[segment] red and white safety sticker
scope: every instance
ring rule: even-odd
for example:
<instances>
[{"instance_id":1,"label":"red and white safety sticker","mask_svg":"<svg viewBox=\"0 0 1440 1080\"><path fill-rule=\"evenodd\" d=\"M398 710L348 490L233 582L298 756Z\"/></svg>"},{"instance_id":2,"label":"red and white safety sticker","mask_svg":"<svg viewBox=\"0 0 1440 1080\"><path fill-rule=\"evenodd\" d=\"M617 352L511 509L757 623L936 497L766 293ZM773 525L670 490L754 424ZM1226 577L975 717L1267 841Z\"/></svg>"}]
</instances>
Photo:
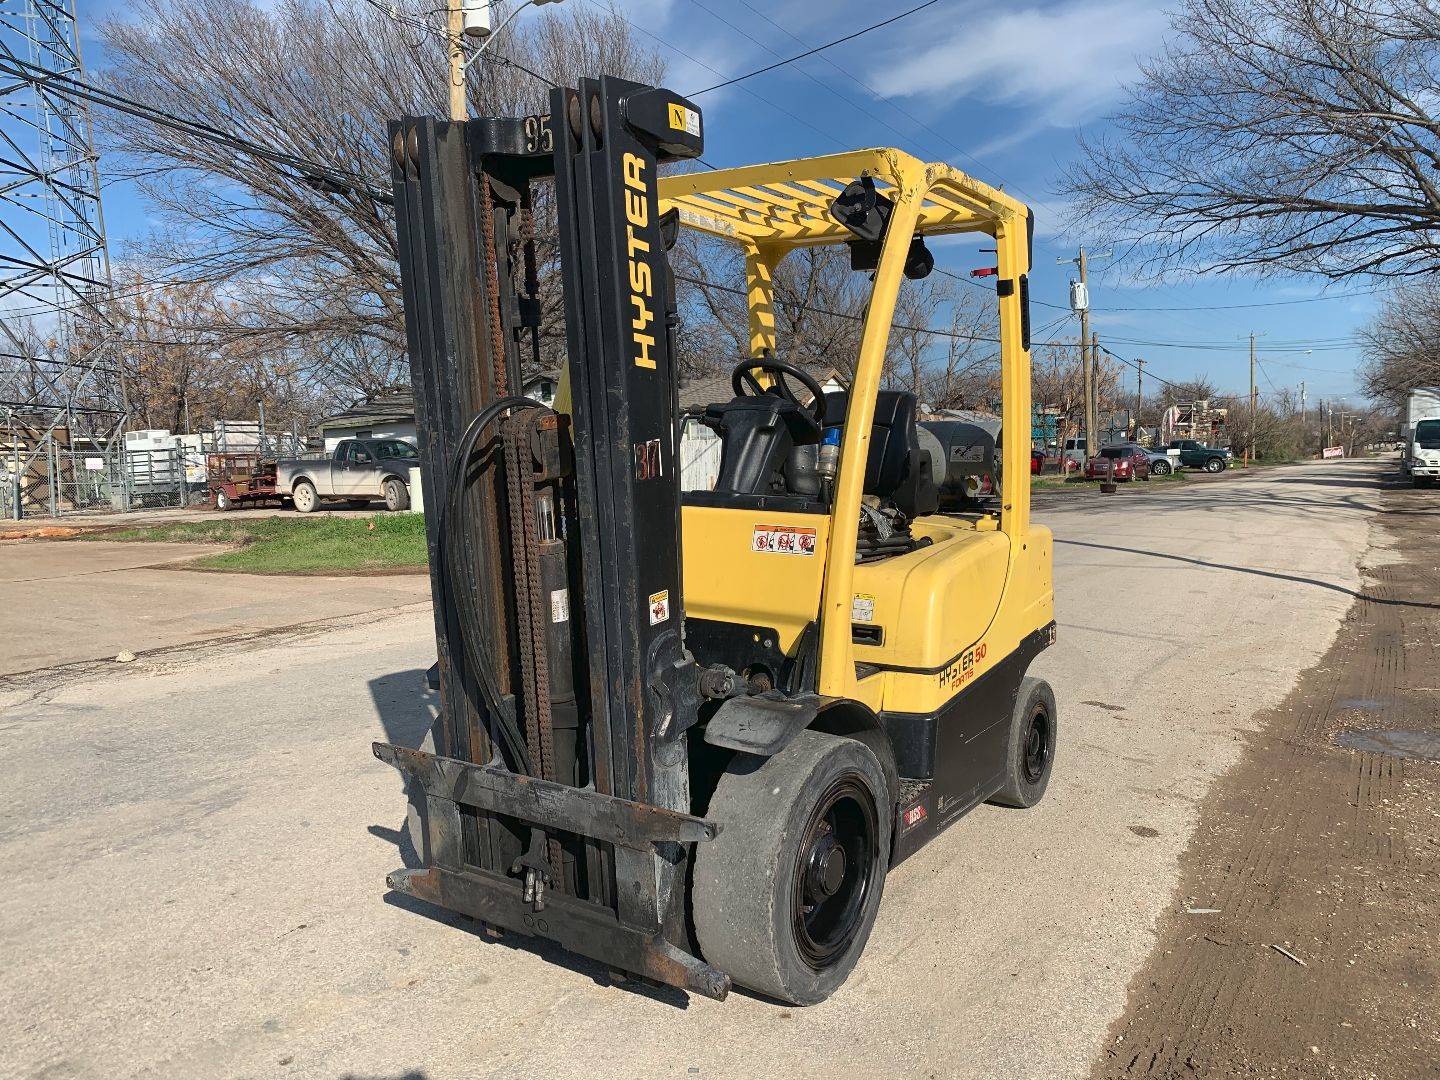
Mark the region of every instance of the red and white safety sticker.
<instances>
[{"instance_id":1,"label":"red and white safety sticker","mask_svg":"<svg viewBox=\"0 0 1440 1080\"><path fill-rule=\"evenodd\" d=\"M814 557L816 548L816 532L815 528L773 525L756 525L753 532L752 549L757 552L779 553Z\"/></svg>"}]
</instances>

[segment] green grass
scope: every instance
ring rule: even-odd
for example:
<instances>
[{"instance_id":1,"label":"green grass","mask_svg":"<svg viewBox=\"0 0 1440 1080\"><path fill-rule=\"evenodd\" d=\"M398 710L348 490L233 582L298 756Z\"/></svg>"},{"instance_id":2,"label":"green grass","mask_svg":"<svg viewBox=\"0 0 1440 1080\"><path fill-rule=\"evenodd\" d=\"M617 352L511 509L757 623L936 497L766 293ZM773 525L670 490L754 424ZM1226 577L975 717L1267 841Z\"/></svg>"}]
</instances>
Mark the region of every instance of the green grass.
<instances>
[{"instance_id":1,"label":"green grass","mask_svg":"<svg viewBox=\"0 0 1440 1080\"><path fill-rule=\"evenodd\" d=\"M169 523L161 525L95 532L78 538L84 540L154 542L219 543L241 545L233 550L203 557L189 565L214 570L271 574L311 574L422 570L428 565L424 516L419 514L386 514L362 517L329 517L313 520L286 518L261 518Z\"/></svg>"}]
</instances>

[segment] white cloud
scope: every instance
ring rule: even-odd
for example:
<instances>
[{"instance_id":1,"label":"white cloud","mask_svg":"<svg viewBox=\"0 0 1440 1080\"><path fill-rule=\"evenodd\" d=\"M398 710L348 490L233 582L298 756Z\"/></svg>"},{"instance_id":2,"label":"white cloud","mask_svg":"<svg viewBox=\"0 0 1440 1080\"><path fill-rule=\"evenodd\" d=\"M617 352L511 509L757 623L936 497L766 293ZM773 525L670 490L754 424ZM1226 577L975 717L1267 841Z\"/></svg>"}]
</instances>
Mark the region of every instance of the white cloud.
<instances>
[{"instance_id":1,"label":"white cloud","mask_svg":"<svg viewBox=\"0 0 1440 1080\"><path fill-rule=\"evenodd\" d=\"M970 96L993 103L1035 109L1037 120L1049 126L1069 126L1085 122L1115 103L1137 71L1137 60L1158 47L1169 24L1162 8L1147 0L1082 0L1046 8L1031 7L998 15L974 10L974 18L957 20L951 33L937 33L933 23L925 28L924 41L911 40L905 48L893 50L871 71L870 80L884 93L905 96Z\"/></svg>"}]
</instances>

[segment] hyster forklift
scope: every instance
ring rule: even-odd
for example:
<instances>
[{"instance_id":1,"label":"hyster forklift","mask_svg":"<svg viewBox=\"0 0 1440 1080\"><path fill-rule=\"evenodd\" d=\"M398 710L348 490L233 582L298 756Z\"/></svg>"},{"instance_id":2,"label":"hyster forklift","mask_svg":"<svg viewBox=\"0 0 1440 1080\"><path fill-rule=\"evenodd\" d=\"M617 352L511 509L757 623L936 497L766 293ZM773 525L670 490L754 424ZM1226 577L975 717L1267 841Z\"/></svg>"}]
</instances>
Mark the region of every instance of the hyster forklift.
<instances>
[{"instance_id":1,"label":"hyster forklift","mask_svg":"<svg viewBox=\"0 0 1440 1080\"><path fill-rule=\"evenodd\" d=\"M390 128L406 324L416 398L438 651L436 752L377 742L374 754L402 772L425 820L420 865L389 875L392 890L477 919L483 932L548 938L616 973L723 999L733 983L793 1004L819 1003L844 983L870 935L888 872L981 801L1028 808L1042 797L1057 741L1055 697L1026 667L1054 638L1051 534L1029 522L1029 383L1027 289L1032 221L1024 204L953 169L886 148L717 171L658 171L703 152L701 112L673 92L607 77L551 92L548 115L449 122L411 117ZM934 265L924 239L960 231L986 234L996 242L1003 401L1001 496L993 512L938 513L948 451L918 420L915 394L880 389L898 288ZM684 228L739 246L745 268L751 351L734 366L731 399L710 403L698 417L722 444L717 481L706 490L681 491L675 342L683 332L668 253ZM772 273L797 247L847 244L852 267L873 281L850 385L830 392L785 357L772 310ZM568 366L553 409L520 395L522 366L538 363L542 317L534 222L542 183L553 187Z\"/></svg>"}]
</instances>

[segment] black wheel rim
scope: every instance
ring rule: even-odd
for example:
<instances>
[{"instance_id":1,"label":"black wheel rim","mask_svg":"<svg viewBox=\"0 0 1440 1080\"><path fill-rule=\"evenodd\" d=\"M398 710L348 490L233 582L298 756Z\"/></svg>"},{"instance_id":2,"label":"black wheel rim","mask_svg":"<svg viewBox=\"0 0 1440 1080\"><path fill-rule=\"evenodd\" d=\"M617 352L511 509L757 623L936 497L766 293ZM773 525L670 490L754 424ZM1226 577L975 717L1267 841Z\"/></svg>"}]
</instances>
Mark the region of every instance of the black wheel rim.
<instances>
[{"instance_id":1,"label":"black wheel rim","mask_svg":"<svg viewBox=\"0 0 1440 1080\"><path fill-rule=\"evenodd\" d=\"M842 959L859 931L875 879L878 861L879 826L875 802L869 787L859 774L851 773L836 779L817 803L806 826L797 853L792 894L792 926L799 953L810 967L820 972Z\"/></svg>"},{"instance_id":2,"label":"black wheel rim","mask_svg":"<svg viewBox=\"0 0 1440 1080\"><path fill-rule=\"evenodd\" d=\"M1032 712L1027 730L1024 751L1023 767L1026 781L1031 784L1039 783L1044 776L1053 754L1053 738L1051 725L1047 710L1042 706L1037 706Z\"/></svg>"}]
</instances>

